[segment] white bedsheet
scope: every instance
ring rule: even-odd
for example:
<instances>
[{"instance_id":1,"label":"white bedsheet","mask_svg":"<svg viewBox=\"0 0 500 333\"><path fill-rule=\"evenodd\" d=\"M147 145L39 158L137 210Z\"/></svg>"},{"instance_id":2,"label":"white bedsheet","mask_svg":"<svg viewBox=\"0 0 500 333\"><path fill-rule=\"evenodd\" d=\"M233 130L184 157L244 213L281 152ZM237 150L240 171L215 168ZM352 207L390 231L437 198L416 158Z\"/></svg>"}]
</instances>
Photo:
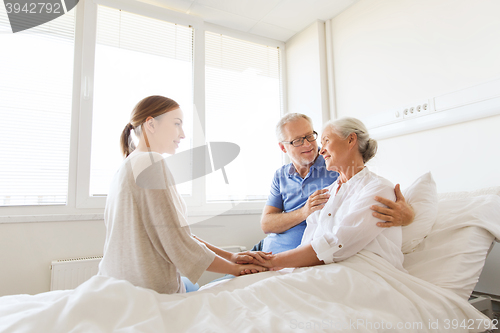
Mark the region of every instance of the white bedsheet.
<instances>
[{"instance_id":1,"label":"white bedsheet","mask_svg":"<svg viewBox=\"0 0 500 333\"><path fill-rule=\"evenodd\" d=\"M453 293L395 269L383 259L367 251L363 251L343 262L321 266L297 269L291 273L269 272L239 277L201 291L188 294L162 295L150 290L136 287L127 282L105 277L95 276L75 290L49 292L32 296L28 295L3 296L0 300L0 332L177 332L288 332L292 331L385 332L474 332L485 331L481 324L489 323L488 319L462 299ZM453 328L454 324L470 326L471 330L461 327Z\"/></svg>"}]
</instances>

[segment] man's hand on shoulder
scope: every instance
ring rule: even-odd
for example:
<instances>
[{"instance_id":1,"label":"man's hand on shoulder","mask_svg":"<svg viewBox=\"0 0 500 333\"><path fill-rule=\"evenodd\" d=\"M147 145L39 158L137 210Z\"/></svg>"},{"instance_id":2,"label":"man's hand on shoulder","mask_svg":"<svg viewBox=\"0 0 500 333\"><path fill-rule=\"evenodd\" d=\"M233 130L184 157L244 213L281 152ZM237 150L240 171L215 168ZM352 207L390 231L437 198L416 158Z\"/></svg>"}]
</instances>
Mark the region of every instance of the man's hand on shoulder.
<instances>
[{"instance_id":1,"label":"man's hand on shoulder","mask_svg":"<svg viewBox=\"0 0 500 333\"><path fill-rule=\"evenodd\" d=\"M410 224L413 222L415 215L413 208L407 203L400 189L400 185L398 183L395 187L396 201L394 202L388 199L376 196L375 200L385 205L387 207L383 207L375 205L371 206L371 209L375 211L372 214L372 215L386 222L380 222L376 225L380 227L405 226Z\"/></svg>"}]
</instances>

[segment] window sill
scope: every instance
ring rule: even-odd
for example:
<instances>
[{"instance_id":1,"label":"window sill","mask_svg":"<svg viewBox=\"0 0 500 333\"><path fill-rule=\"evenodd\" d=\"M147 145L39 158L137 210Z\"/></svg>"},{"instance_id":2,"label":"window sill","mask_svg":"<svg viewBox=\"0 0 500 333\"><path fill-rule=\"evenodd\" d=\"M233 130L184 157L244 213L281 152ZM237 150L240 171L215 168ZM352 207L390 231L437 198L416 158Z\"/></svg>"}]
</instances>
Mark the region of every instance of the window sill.
<instances>
[{"instance_id":1,"label":"window sill","mask_svg":"<svg viewBox=\"0 0 500 333\"><path fill-rule=\"evenodd\" d=\"M53 222L95 221L103 220L104 216L103 212L86 213L80 212L60 214L38 214L34 212L33 214L25 215L12 214L0 216L0 224L19 223ZM192 217L196 218L207 217L211 218L218 216L245 215L261 215L265 202L255 202L253 203L243 203L237 204L233 207L228 207L227 205L215 204L211 204L201 207L192 207L188 206L188 217Z\"/></svg>"},{"instance_id":2,"label":"window sill","mask_svg":"<svg viewBox=\"0 0 500 333\"><path fill-rule=\"evenodd\" d=\"M0 224L15 223L22 223L45 222L80 221L88 221L103 220L103 213L94 213L92 214L55 214L33 215L14 215L0 216Z\"/></svg>"}]
</instances>

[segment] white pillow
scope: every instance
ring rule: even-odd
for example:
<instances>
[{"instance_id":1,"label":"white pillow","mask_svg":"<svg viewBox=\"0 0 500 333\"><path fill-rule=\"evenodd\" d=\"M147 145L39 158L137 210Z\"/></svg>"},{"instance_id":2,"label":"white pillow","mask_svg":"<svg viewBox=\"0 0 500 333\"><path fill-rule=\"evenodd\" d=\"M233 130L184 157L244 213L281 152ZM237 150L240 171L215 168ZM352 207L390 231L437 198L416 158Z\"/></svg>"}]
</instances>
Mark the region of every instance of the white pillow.
<instances>
[{"instance_id":1,"label":"white pillow","mask_svg":"<svg viewBox=\"0 0 500 333\"><path fill-rule=\"evenodd\" d=\"M438 198L436 185L429 171L417 179L410 187L403 191L406 202L412 206L415 212L415 219L411 224L402 228L402 252L405 254L413 252L416 248L430 232L437 216L438 210Z\"/></svg>"},{"instance_id":2,"label":"white pillow","mask_svg":"<svg viewBox=\"0 0 500 333\"><path fill-rule=\"evenodd\" d=\"M495 195L488 195L464 197L460 195L461 199L441 199L438 204L439 210L438 217L430 234L417 248L414 252L405 255L403 266L409 274L427 281L443 288L451 290L463 298L468 299L478 280L486 259L487 254L493 240L500 237L500 223L498 222L500 214L500 197ZM442 197L457 197L457 193L452 195L445 195Z\"/></svg>"}]
</instances>

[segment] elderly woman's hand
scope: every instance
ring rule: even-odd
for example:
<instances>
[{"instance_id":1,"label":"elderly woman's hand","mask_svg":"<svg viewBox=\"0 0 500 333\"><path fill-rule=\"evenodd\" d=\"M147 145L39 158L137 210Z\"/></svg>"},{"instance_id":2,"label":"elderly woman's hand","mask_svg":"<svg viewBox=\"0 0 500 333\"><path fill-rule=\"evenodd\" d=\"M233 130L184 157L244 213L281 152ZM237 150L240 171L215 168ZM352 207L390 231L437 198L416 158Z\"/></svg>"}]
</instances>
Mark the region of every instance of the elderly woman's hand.
<instances>
[{"instance_id":1,"label":"elderly woman's hand","mask_svg":"<svg viewBox=\"0 0 500 333\"><path fill-rule=\"evenodd\" d=\"M374 216L386 222L380 222L376 225L380 227L405 226L410 224L413 222L415 215L413 208L406 202L404 197L400 189L400 185L398 183L395 188L396 200L394 203L392 200L376 196L375 199L387 207L376 206L378 205L371 206L371 209L374 210L373 215Z\"/></svg>"}]
</instances>

